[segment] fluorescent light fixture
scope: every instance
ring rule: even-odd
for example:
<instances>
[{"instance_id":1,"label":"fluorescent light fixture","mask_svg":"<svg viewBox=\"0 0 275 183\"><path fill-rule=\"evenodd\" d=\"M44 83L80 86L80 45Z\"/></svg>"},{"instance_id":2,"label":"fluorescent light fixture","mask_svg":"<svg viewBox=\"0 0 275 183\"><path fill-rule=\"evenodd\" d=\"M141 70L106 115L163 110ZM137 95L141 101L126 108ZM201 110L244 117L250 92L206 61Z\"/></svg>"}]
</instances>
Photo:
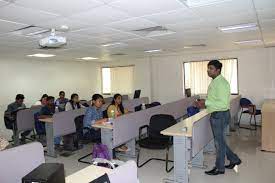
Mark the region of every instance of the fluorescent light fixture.
<instances>
[{"instance_id":1,"label":"fluorescent light fixture","mask_svg":"<svg viewBox=\"0 0 275 183\"><path fill-rule=\"evenodd\" d=\"M123 43L117 42L113 43L107 43L100 46L107 47L116 46L117 45L121 45Z\"/></svg>"},{"instance_id":2,"label":"fluorescent light fixture","mask_svg":"<svg viewBox=\"0 0 275 183\"><path fill-rule=\"evenodd\" d=\"M187 6L191 8L196 7L206 6L215 4L222 3L228 1L232 1L230 0L178 0Z\"/></svg>"},{"instance_id":3,"label":"fluorescent light fixture","mask_svg":"<svg viewBox=\"0 0 275 183\"><path fill-rule=\"evenodd\" d=\"M164 31L153 31L147 34L146 37L153 37L162 36L166 35L175 34L176 32L168 30Z\"/></svg>"},{"instance_id":4,"label":"fluorescent light fixture","mask_svg":"<svg viewBox=\"0 0 275 183\"><path fill-rule=\"evenodd\" d=\"M225 33L241 32L245 31L256 30L258 29L258 27L257 23L246 23L248 24L244 24L234 25L228 26L218 27L219 30Z\"/></svg>"},{"instance_id":5,"label":"fluorescent light fixture","mask_svg":"<svg viewBox=\"0 0 275 183\"><path fill-rule=\"evenodd\" d=\"M191 49L193 47L191 46L185 46L182 48L187 49Z\"/></svg>"},{"instance_id":6,"label":"fluorescent light fixture","mask_svg":"<svg viewBox=\"0 0 275 183\"><path fill-rule=\"evenodd\" d=\"M16 22L2 19L0 19L0 21L10 23L21 25L27 25L27 24Z\"/></svg>"},{"instance_id":7,"label":"fluorescent light fixture","mask_svg":"<svg viewBox=\"0 0 275 183\"><path fill-rule=\"evenodd\" d=\"M143 52L150 53L157 52L161 52L163 50L159 49L155 49L151 50L146 50Z\"/></svg>"},{"instance_id":8,"label":"fluorescent light fixture","mask_svg":"<svg viewBox=\"0 0 275 183\"><path fill-rule=\"evenodd\" d=\"M233 42L236 44L259 44L263 43L262 40L245 40L243 41L239 41Z\"/></svg>"},{"instance_id":9,"label":"fluorescent light fixture","mask_svg":"<svg viewBox=\"0 0 275 183\"><path fill-rule=\"evenodd\" d=\"M38 54L26 55L29 57L37 57L44 58L53 57L57 55L50 54L46 54L36 53Z\"/></svg>"},{"instance_id":10,"label":"fluorescent light fixture","mask_svg":"<svg viewBox=\"0 0 275 183\"><path fill-rule=\"evenodd\" d=\"M81 57L83 58L79 58L77 59L86 60L95 60L99 58L93 57Z\"/></svg>"}]
</instances>

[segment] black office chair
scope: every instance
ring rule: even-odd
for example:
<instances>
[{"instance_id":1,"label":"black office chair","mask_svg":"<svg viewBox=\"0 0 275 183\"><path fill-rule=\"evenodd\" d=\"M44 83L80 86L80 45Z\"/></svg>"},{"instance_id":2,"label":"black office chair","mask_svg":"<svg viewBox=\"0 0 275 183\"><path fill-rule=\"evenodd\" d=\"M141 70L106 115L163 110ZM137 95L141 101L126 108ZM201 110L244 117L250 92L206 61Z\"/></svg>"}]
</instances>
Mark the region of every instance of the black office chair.
<instances>
[{"instance_id":1,"label":"black office chair","mask_svg":"<svg viewBox=\"0 0 275 183\"><path fill-rule=\"evenodd\" d=\"M161 105L161 103L159 102L153 102L149 104L145 104L145 107L146 109ZM142 104L139 105L135 107L135 112L142 110Z\"/></svg>"},{"instance_id":2,"label":"black office chair","mask_svg":"<svg viewBox=\"0 0 275 183\"><path fill-rule=\"evenodd\" d=\"M164 161L166 164L166 172L170 172L174 167L169 168L168 170L168 163L174 161L170 160L169 159L169 149L172 145L173 144L172 139L172 137L168 137L160 134L161 131L172 126L176 124L176 121L174 117L170 115L162 114L156 114L158 115L154 115L151 117L149 126L147 125L143 126L139 128L139 140L136 142L139 144L140 148L138 149L137 158L137 165L139 168L143 166L149 162L153 160ZM153 158L148 159L148 160L141 164L139 163L141 148L143 148L155 150L166 149L166 157L165 159ZM147 131L146 137L142 137L142 130L145 128Z\"/></svg>"},{"instance_id":3,"label":"black office chair","mask_svg":"<svg viewBox=\"0 0 275 183\"><path fill-rule=\"evenodd\" d=\"M147 104L145 105L146 109L154 107L161 105L161 103L159 102L153 102L149 104Z\"/></svg>"},{"instance_id":4,"label":"black office chair","mask_svg":"<svg viewBox=\"0 0 275 183\"><path fill-rule=\"evenodd\" d=\"M239 128L249 129L251 130L255 130L257 129L256 118L257 115L262 115L261 110L255 108L257 107L253 104L252 103L249 99L245 98L241 98L240 101L241 112L238 123ZM241 118L243 114L249 114L250 116L250 126L254 126L254 128L248 127L246 127L240 126L241 120ZM252 125L251 121L253 116L254 116L254 124Z\"/></svg>"},{"instance_id":5,"label":"black office chair","mask_svg":"<svg viewBox=\"0 0 275 183\"><path fill-rule=\"evenodd\" d=\"M97 139L99 140L94 141L90 139L86 139L84 135L84 132L82 131L86 130L88 134L89 133L92 133L90 128L84 127L83 124L84 116L86 115L79 115L81 116L77 116L74 121L75 121L76 131L77 141L82 143L83 144L87 144L93 142L97 143L102 140L101 139ZM91 164L91 162L83 160L92 155L92 153L93 152L89 153L88 154L83 156L78 159L78 163L79 162L87 164ZM92 134L89 135L92 136Z\"/></svg>"}]
</instances>

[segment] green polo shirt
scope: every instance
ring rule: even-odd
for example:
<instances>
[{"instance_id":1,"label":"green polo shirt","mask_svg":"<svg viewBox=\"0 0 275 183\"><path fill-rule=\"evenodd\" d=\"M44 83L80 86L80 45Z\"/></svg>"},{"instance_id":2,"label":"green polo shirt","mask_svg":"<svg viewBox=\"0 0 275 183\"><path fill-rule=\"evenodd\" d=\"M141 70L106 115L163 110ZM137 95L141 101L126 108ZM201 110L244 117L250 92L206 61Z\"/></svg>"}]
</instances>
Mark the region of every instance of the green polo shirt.
<instances>
[{"instance_id":1,"label":"green polo shirt","mask_svg":"<svg viewBox=\"0 0 275 183\"><path fill-rule=\"evenodd\" d=\"M218 111L225 111L229 109L230 107L230 86L227 80L221 75L220 75L213 79L208 87L207 96L205 103L207 111L208 112L210 113Z\"/></svg>"}]
</instances>

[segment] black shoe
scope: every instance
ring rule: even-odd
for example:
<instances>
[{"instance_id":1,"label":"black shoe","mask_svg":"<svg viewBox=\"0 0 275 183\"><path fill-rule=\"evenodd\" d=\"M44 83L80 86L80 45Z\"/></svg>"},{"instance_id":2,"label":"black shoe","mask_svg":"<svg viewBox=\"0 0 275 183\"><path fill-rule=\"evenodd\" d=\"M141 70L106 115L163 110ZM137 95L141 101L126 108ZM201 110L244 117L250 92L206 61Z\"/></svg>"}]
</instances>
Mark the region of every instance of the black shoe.
<instances>
[{"instance_id":1,"label":"black shoe","mask_svg":"<svg viewBox=\"0 0 275 183\"><path fill-rule=\"evenodd\" d=\"M236 163L231 163L230 161L230 164L225 166L225 168L229 169L233 169L236 165L239 165L243 162L239 159Z\"/></svg>"},{"instance_id":2,"label":"black shoe","mask_svg":"<svg viewBox=\"0 0 275 183\"><path fill-rule=\"evenodd\" d=\"M219 171L215 166L213 169L209 171L205 171L205 174L210 175L215 175L224 174L224 171Z\"/></svg>"}]
</instances>

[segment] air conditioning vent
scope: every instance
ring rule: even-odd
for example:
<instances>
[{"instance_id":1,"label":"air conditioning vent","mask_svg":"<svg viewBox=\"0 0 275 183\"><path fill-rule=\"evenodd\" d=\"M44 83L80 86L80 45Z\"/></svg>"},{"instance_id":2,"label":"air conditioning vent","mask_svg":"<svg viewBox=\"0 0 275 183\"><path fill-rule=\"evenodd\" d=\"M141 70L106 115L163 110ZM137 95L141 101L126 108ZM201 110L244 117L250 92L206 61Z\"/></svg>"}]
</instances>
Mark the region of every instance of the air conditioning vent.
<instances>
[{"instance_id":1,"label":"air conditioning vent","mask_svg":"<svg viewBox=\"0 0 275 183\"><path fill-rule=\"evenodd\" d=\"M134 30L132 31L136 34L138 34L145 37L153 37L166 35L175 33L175 32L170 30L165 27L161 26L153 26L155 27L151 27L140 29Z\"/></svg>"}]
</instances>

